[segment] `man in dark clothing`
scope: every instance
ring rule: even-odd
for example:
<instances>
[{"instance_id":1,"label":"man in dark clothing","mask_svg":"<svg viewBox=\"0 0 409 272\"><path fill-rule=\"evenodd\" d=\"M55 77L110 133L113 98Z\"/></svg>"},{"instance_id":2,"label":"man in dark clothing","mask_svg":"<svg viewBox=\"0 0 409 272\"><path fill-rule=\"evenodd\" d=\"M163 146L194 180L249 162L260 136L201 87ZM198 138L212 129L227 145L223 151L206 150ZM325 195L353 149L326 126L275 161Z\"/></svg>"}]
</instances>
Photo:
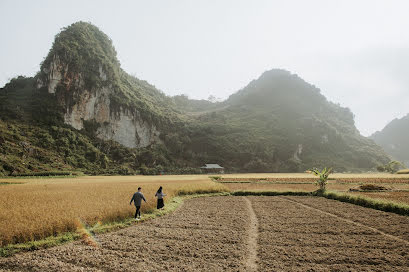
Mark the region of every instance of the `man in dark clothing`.
<instances>
[{"instance_id":1,"label":"man in dark clothing","mask_svg":"<svg viewBox=\"0 0 409 272\"><path fill-rule=\"evenodd\" d=\"M141 218L141 215L140 210L142 201L143 199L146 203L146 200L144 196L141 191L141 187L139 187L137 192L133 194L131 201L130 200L130 205L131 205L133 201L136 208L135 219L138 220ZM139 213L139 219L137 217Z\"/></svg>"}]
</instances>

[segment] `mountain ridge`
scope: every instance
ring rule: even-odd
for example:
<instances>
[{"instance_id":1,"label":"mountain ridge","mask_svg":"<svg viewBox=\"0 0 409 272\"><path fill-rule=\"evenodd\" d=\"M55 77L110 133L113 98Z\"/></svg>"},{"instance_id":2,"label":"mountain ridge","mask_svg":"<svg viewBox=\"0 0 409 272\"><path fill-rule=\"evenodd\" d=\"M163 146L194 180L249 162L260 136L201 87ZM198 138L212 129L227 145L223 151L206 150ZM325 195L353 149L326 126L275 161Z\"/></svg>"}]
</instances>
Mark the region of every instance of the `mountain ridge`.
<instances>
[{"instance_id":1,"label":"mountain ridge","mask_svg":"<svg viewBox=\"0 0 409 272\"><path fill-rule=\"evenodd\" d=\"M309 84L296 75L284 70L274 69L266 72L223 102L213 103L201 100L191 100L183 95L171 97L167 96L152 85L127 74L121 67L111 40L95 26L89 23L77 22L65 28L57 35L50 51L42 64L39 73L33 78L18 77L12 80L0 91L0 107L4 129L10 124L27 135L26 124L36 124L35 131L41 131L49 149L50 156L61 162L57 169L77 169L92 173L159 173L164 171L169 173L200 172L198 167L205 163L220 163L232 172L270 172L301 171L314 166L334 166L337 171L372 169L388 160L386 154L372 141L360 135L354 124L353 115L350 110L328 101L315 86ZM6 155L0 158L3 165L0 170L4 175L21 172L49 169L46 158L36 158L19 148L21 140L17 135L4 132L3 149ZM32 142L39 151L44 146L33 137L24 137L24 142ZM34 170L27 167L27 155L36 166Z\"/></svg>"},{"instance_id":2,"label":"mountain ridge","mask_svg":"<svg viewBox=\"0 0 409 272\"><path fill-rule=\"evenodd\" d=\"M390 122L380 131L378 131L371 135L369 138L373 139L376 143L383 147L385 151L397 160L403 162L407 166L409 166L409 144L407 139L407 135L409 135L409 112L407 115L401 118L395 118Z\"/></svg>"}]
</instances>

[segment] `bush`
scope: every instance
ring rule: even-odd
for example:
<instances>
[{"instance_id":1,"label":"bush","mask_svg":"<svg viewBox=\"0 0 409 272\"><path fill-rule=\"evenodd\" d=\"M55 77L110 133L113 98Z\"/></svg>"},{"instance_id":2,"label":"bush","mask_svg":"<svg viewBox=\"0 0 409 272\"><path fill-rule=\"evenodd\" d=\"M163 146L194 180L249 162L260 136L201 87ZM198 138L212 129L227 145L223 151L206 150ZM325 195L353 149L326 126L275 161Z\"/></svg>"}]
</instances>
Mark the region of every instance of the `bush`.
<instances>
[{"instance_id":1,"label":"bush","mask_svg":"<svg viewBox=\"0 0 409 272\"><path fill-rule=\"evenodd\" d=\"M377 166L377 170L380 172L384 172L395 173L401 168L403 168L403 164L401 162L397 161L390 161L390 162L384 165L381 165Z\"/></svg>"},{"instance_id":2,"label":"bush","mask_svg":"<svg viewBox=\"0 0 409 272\"><path fill-rule=\"evenodd\" d=\"M222 177L220 176L209 176L209 178L213 181L218 181L222 179Z\"/></svg>"}]
</instances>

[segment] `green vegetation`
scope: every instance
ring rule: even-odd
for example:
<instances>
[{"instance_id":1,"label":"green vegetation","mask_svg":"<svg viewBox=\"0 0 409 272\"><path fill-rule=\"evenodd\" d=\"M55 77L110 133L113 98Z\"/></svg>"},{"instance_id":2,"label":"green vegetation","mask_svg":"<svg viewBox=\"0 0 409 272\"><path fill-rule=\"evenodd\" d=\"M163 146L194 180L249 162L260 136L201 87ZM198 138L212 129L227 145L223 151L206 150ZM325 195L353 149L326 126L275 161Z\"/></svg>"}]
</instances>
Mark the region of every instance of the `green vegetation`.
<instances>
[{"instance_id":1,"label":"green vegetation","mask_svg":"<svg viewBox=\"0 0 409 272\"><path fill-rule=\"evenodd\" d=\"M76 176L84 174L80 172L79 172L59 171L48 171L44 172L36 172L20 173L16 173L11 176L18 177L34 177L49 176L47 177L53 176L51 177L60 176Z\"/></svg>"},{"instance_id":2,"label":"green vegetation","mask_svg":"<svg viewBox=\"0 0 409 272\"><path fill-rule=\"evenodd\" d=\"M324 192L325 192L327 183L329 176L332 172L332 168L325 168L321 171L316 168L314 168L310 170L314 175L319 177L319 178L316 182L316 183L319 187L319 191Z\"/></svg>"},{"instance_id":3,"label":"green vegetation","mask_svg":"<svg viewBox=\"0 0 409 272\"><path fill-rule=\"evenodd\" d=\"M120 68L120 64L116 56L116 51L109 37L92 24L83 22L77 22L63 29L55 38L52 48L41 66L41 70L35 78L44 85L49 85L47 74L55 63L59 64L58 68L65 74L66 80L57 86L56 97L66 109L70 109L75 105L84 89L95 91L105 87L110 89L111 111L118 112L121 107L137 113L144 119L159 126L172 127L173 123L178 121L178 111L174 106L174 101L145 81L136 78L128 74ZM73 94L66 97L67 91Z\"/></svg>"},{"instance_id":4,"label":"green vegetation","mask_svg":"<svg viewBox=\"0 0 409 272\"><path fill-rule=\"evenodd\" d=\"M395 119L385 126L385 127L382 131L378 131L369 137L372 139L378 144L389 154L395 159L401 161L404 165L409 165L409 141L407 140L409 133L409 114L400 119Z\"/></svg>"},{"instance_id":5,"label":"green vegetation","mask_svg":"<svg viewBox=\"0 0 409 272\"><path fill-rule=\"evenodd\" d=\"M397 213L397 214L409 216L409 205L405 204L379 200L373 199L367 197L352 195L345 194L333 192L326 192L319 195L329 199L332 199L344 202L346 202L365 207L383 211L388 212Z\"/></svg>"},{"instance_id":6,"label":"green vegetation","mask_svg":"<svg viewBox=\"0 0 409 272\"><path fill-rule=\"evenodd\" d=\"M385 163L389 160L385 153L372 141L360 136L354 125L353 114L347 109L327 101L317 88L307 83L297 76L283 70L271 70L263 74L259 79L255 80L225 101L217 104L217 108L211 108L207 111L200 109L202 114L192 116L195 122L189 123L188 130L180 140L180 149L185 151L185 156L192 154L198 160L208 162L217 162L229 170L235 172L300 172L315 166L323 167L328 164L333 165L335 171L356 171L362 169L373 169L380 163Z\"/></svg>"},{"instance_id":7,"label":"green vegetation","mask_svg":"<svg viewBox=\"0 0 409 272\"><path fill-rule=\"evenodd\" d=\"M237 191L230 194L237 196L311 196L314 194L310 192L298 191Z\"/></svg>"},{"instance_id":8,"label":"green vegetation","mask_svg":"<svg viewBox=\"0 0 409 272\"><path fill-rule=\"evenodd\" d=\"M49 237L45 239L19 244L11 244L7 246L0 248L0 257L7 257L20 252L25 251L30 251L38 249L47 248L55 246L72 241L81 237L75 233L65 233L60 235L56 236Z\"/></svg>"},{"instance_id":9,"label":"green vegetation","mask_svg":"<svg viewBox=\"0 0 409 272\"><path fill-rule=\"evenodd\" d=\"M399 169L404 167L404 166L401 162L397 161L390 161L390 162L384 165L381 165L377 166L377 170L380 172L385 172L394 173L398 172Z\"/></svg>"},{"instance_id":10,"label":"green vegetation","mask_svg":"<svg viewBox=\"0 0 409 272\"><path fill-rule=\"evenodd\" d=\"M223 178L220 176L209 176L209 178L213 181L219 181Z\"/></svg>"}]
</instances>

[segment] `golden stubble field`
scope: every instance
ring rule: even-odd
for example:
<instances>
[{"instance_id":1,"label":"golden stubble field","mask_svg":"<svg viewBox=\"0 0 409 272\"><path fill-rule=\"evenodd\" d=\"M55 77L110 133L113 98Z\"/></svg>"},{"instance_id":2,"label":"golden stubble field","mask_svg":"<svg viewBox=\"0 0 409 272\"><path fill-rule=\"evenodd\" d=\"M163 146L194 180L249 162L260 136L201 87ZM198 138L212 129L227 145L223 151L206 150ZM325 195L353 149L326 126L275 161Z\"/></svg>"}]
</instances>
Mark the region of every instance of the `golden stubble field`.
<instances>
[{"instance_id":1,"label":"golden stubble field","mask_svg":"<svg viewBox=\"0 0 409 272\"><path fill-rule=\"evenodd\" d=\"M409 204L409 175L405 174L371 173L350 174L344 173L335 173L330 175L331 180L328 181L327 190L361 196L376 199L396 202L398 203ZM220 175L224 181L221 181L232 191L278 191L282 192L289 191L297 191L308 192L316 190L317 188L313 181L318 178L308 173L253 173L251 174L230 174ZM351 192L350 189L356 189L363 184L377 184L385 187L389 190L380 192Z\"/></svg>"},{"instance_id":2,"label":"golden stubble field","mask_svg":"<svg viewBox=\"0 0 409 272\"><path fill-rule=\"evenodd\" d=\"M0 185L0 246L4 246L10 243L16 243L39 239L69 231L74 231L79 222L90 225L100 222L104 223L132 217L136 207L129 205L132 195L140 185L147 200L142 206L142 213L150 212L156 208L156 200L154 196L157 189L162 185L165 195L165 203L176 195L181 194L225 191L228 189L222 184L218 184L211 181L207 176L196 176L89 176L74 178L22 179L0 179L0 183L15 183L17 184Z\"/></svg>"}]
</instances>

